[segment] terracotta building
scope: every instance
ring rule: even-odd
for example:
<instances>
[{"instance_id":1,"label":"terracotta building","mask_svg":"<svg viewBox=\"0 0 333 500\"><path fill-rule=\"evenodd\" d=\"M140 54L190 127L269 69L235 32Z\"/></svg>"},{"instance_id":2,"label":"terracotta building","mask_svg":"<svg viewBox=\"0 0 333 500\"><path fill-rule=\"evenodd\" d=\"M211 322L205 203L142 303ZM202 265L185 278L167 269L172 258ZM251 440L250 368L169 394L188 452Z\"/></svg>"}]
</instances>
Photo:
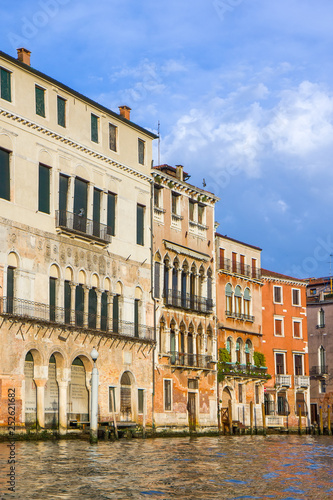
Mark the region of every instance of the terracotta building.
<instances>
[{"instance_id":1,"label":"terracotta building","mask_svg":"<svg viewBox=\"0 0 333 500\"><path fill-rule=\"evenodd\" d=\"M306 299L306 286L305 282L285 275L262 269L263 286L262 291L263 352L266 358L267 368L272 377L265 385L265 403L268 425L283 427L297 427L299 410L301 410L303 426L309 426L310 392L308 357L308 345Z\"/></svg>"},{"instance_id":2,"label":"terracotta building","mask_svg":"<svg viewBox=\"0 0 333 500\"><path fill-rule=\"evenodd\" d=\"M1 333L0 356L0 425L7 425L8 389L15 389L17 426L35 425L59 427L65 433L70 422L89 420L90 406L91 350L94 345L100 354L97 363L100 376L99 399L99 420L112 420L114 411L116 420L141 423L146 413L148 425L152 423L153 361L154 336L151 291L151 243L150 220L152 140L157 136L130 121L130 108L123 106L115 113L31 67L29 50L19 49L17 59L0 52L0 285L0 325Z\"/></svg>"},{"instance_id":3,"label":"terracotta building","mask_svg":"<svg viewBox=\"0 0 333 500\"><path fill-rule=\"evenodd\" d=\"M153 168L154 188L153 241L154 255L154 294L156 313L157 337L157 346L155 372L155 393L154 416L157 429L200 429L217 427L216 360L215 286L214 229L214 206L218 198L206 191L190 184L182 166L172 167L165 164Z\"/></svg>"},{"instance_id":4,"label":"terracotta building","mask_svg":"<svg viewBox=\"0 0 333 500\"><path fill-rule=\"evenodd\" d=\"M333 401L333 288L332 278L328 277L325 277L316 279L312 278L307 281L307 307L308 329L309 351L310 382L311 386L311 419L312 423L318 423L319 417L319 409L322 408L324 421L324 425L327 425L327 416L328 404L332 409Z\"/></svg>"},{"instance_id":5,"label":"terracotta building","mask_svg":"<svg viewBox=\"0 0 333 500\"><path fill-rule=\"evenodd\" d=\"M262 352L262 316L261 295L262 285L260 264L261 248L246 244L229 237L216 233L216 251L217 273L216 282L217 292L217 312L218 344L220 356L219 371L219 382L218 386L221 418L222 424L229 420L230 402L233 422L246 426L250 425L250 412L252 410L253 426L262 426L262 405L264 398L264 390L263 385L267 378L267 368L261 365L258 354Z\"/></svg>"}]
</instances>

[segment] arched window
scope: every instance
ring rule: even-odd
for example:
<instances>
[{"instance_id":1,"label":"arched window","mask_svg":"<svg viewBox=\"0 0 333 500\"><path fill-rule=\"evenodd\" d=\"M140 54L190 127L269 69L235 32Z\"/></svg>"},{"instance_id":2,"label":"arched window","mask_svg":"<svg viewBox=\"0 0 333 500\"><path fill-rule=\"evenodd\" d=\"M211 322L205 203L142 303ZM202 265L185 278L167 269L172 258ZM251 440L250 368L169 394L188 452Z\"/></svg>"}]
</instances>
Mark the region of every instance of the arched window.
<instances>
[{"instance_id":1,"label":"arched window","mask_svg":"<svg viewBox=\"0 0 333 500\"><path fill-rule=\"evenodd\" d=\"M193 310L196 308L195 300L196 288L195 290L196 272L196 268L194 264L193 264L191 268L190 277L190 309Z\"/></svg>"},{"instance_id":2,"label":"arched window","mask_svg":"<svg viewBox=\"0 0 333 500\"><path fill-rule=\"evenodd\" d=\"M327 373L326 360L326 352L325 348L321 345L319 348L319 374L323 374Z\"/></svg>"},{"instance_id":3,"label":"arched window","mask_svg":"<svg viewBox=\"0 0 333 500\"><path fill-rule=\"evenodd\" d=\"M186 308L188 308L187 299L187 283L188 265L186 261L185 261L182 268L181 277L181 307Z\"/></svg>"},{"instance_id":4,"label":"arched window","mask_svg":"<svg viewBox=\"0 0 333 500\"><path fill-rule=\"evenodd\" d=\"M154 298L159 298L160 296L160 261L161 259L159 253L156 253L155 257L154 268Z\"/></svg>"},{"instance_id":5,"label":"arched window","mask_svg":"<svg viewBox=\"0 0 333 500\"><path fill-rule=\"evenodd\" d=\"M172 272L172 304L176 306L178 305L178 273L179 263L177 259L175 259L174 262Z\"/></svg>"},{"instance_id":6,"label":"arched window","mask_svg":"<svg viewBox=\"0 0 333 500\"><path fill-rule=\"evenodd\" d=\"M166 258L164 258L163 271L163 293L164 299L166 304L168 304L169 292L169 260L166 256Z\"/></svg>"},{"instance_id":7,"label":"arched window","mask_svg":"<svg viewBox=\"0 0 333 500\"><path fill-rule=\"evenodd\" d=\"M325 312L323 308L321 308L318 312L318 328L322 328L325 327Z\"/></svg>"},{"instance_id":8,"label":"arched window","mask_svg":"<svg viewBox=\"0 0 333 500\"><path fill-rule=\"evenodd\" d=\"M8 256L7 279L7 296L6 313L13 313L14 311L15 296L17 292L16 289L16 281L15 279L16 269L18 266L18 260L17 255L12 251Z\"/></svg>"},{"instance_id":9,"label":"arched window","mask_svg":"<svg viewBox=\"0 0 333 500\"><path fill-rule=\"evenodd\" d=\"M212 272L210 268L209 268L207 272L207 309L208 311L212 309L213 308L212 291Z\"/></svg>"},{"instance_id":10,"label":"arched window","mask_svg":"<svg viewBox=\"0 0 333 500\"><path fill-rule=\"evenodd\" d=\"M96 329L97 309L97 295L96 290L95 288L91 288L90 290L89 288L88 301L88 327L92 329Z\"/></svg>"},{"instance_id":11,"label":"arched window","mask_svg":"<svg viewBox=\"0 0 333 500\"><path fill-rule=\"evenodd\" d=\"M242 291L240 286L238 284L235 289L235 316L239 318L241 317L242 311Z\"/></svg>"},{"instance_id":12,"label":"arched window","mask_svg":"<svg viewBox=\"0 0 333 500\"><path fill-rule=\"evenodd\" d=\"M250 318L251 310L251 295L249 287L244 290L244 311L245 319L252 319Z\"/></svg>"},{"instance_id":13,"label":"arched window","mask_svg":"<svg viewBox=\"0 0 333 500\"><path fill-rule=\"evenodd\" d=\"M132 409L131 400L131 380L130 376L128 372L124 372L121 378L120 385L121 383L120 400L120 410L124 418L130 420L131 416L131 407Z\"/></svg>"},{"instance_id":14,"label":"arched window","mask_svg":"<svg viewBox=\"0 0 333 500\"><path fill-rule=\"evenodd\" d=\"M246 364L251 364L252 358L252 344L250 340L247 340L245 344L245 352Z\"/></svg>"},{"instance_id":15,"label":"arched window","mask_svg":"<svg viewBox=\"0 0 333 500\"><path fill-rule=\"evenodd\" d=\"M242 340L239 337L236 342L236 361L237 363L241 363L242 358L241 353L241 351L243 344Z\"/></svg>"},{"instance_id":16,"label":"arched window","mask_svg":"<svg viewBox=\"0 0 333 500\"><path fill-rule=\"evenodd\" d=\"M232 285L229 283L228 283L225 288L226 302L226 315L228 316L232 315L233 310L232 303L233 305L232 296L233 296Z\"/></svg>"}]
</instances>

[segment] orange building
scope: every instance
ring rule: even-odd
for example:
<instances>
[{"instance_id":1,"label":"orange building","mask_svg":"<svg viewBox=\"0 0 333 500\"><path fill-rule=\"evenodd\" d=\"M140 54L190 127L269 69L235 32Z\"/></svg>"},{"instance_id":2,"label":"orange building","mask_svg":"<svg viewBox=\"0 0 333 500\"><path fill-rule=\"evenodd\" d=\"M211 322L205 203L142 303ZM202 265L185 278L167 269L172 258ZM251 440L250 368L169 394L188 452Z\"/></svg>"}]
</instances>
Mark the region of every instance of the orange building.
<instances>
[{"instance_id":1,"label":"orange building","mask_svg":"<svg viewBox=\"0 0 333 500\"><path fill-rule=\"evenodd\" d=\"M299 411L301 409L303 426L309 426L310 390L308 359L308 347L306 301L306 283L297 279L274 272L262 269L263 286L262 295L263 352L266 358L268 370L272 377L265 385L265 406L268 425L272 426L297 427Z\"/></svg>"},{"instance_id":2,"label":"orange building","mask_svg":"<svg viewBox=\"0 0 333 500\"><path fill-rule=\"evenodd\" d=\"M218 389L222 424L229 421L230 401L233 423L241 425L250 426L250 408L253 403L253 426L262 426L262 410L261 406L264 396L264 390L263 385L268 375L267 368L262 366L259 353L262 353L262 318L261 295L262 283L260 265L261 249L241 242L223 235L216 233L215 243L217 255L217 310L218 344L220 356Z\"/></svg>"},{"instance_id":3,"label":"orange building","mask_svg":"<svg viewBox=\"0 0 333 500\"><path fill-rule=\"evenodd\" d=\"M214 207L218 198L212 194L188 183L189 176L183 170L182 166L173 167L166 165L153 168L154 187L153 243L154 255L154 294L157 331L157 348L155 361L154 400L154 417L157 430L167 429L184 430L217 428L216 359L215 291L214 226Z\"/></svg>"}]
</instances>

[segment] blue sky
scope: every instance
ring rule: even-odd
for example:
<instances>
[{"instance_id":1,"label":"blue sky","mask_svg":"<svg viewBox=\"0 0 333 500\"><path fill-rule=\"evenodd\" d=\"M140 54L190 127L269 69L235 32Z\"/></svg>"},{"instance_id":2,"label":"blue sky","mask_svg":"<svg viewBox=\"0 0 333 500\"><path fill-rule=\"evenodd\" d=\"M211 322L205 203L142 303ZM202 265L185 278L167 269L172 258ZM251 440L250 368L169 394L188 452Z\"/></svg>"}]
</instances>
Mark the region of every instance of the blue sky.
<instances>
[{"instance_id":1,"label":"blue sky","mask_svg":"<svg viewBox=\"0 0 333 500\"><path fill-rule=\"evenodd\" d=\"M328 0L142 0L31 0L0 3L1 50L15 56L17 46L24 46L32 51L31 65L116 111L119 105L130 105L132 121L156 132L160 120L162 163L182 164L191 175L191 183L201 186L204 177L208 188L220 197L216 212L220 233L262 247L262 267L298 277L329 275L333 245L332 215L333 211L333 49L333 2ZM158 161L156 143L154 153L155 165Z\"/></svg>"}]
</instances>

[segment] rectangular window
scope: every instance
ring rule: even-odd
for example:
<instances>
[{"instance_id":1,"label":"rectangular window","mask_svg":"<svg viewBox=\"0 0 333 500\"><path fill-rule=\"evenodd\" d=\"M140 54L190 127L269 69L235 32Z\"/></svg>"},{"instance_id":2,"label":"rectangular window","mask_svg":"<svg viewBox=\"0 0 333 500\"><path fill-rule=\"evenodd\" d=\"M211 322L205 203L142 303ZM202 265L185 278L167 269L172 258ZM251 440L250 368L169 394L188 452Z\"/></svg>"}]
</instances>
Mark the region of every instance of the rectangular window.
<instances>
[{"instance_id":1,"label":"rectangular window","mask_svg":"<svg viewBox=\"0 0 333 500\"><path fill-rule=\"evenodd\" d=\"M100 223L101 201L101 192L98 188L94 188L93 193L93 235L97 237L101 237L100 230Z\"/></svg>"},{"instance_id":2,"label":"rectangular window","mask_svg":"<svg viewBox=\"0 0 333 500\"><path fill-rule=\"evenodd\" d=\"M242 403L243 401L243 386L242 384L238 384L238 389L239 403Z\"/></svg>"},{"instance_id":3,"label":"rectangular window","mask_svg":"<svg viewBox=\"0 0 333 500\"><path fill-rule=\"evenodd\" d=\"M205 206L200 204L198 204L198 223L202 225L204 224L204 216Z\"/></svg>"},{"instance_id":4,"label":"rectangular window","mask_svg":"<svg viewBox=\"0 0 333 500\"><path fill-rule=\"evenodd\" d=\"M79 178L75 178L74 195L74 215L73 228L78 231L86 233L87 215L87 204L88 186L87 182Z\"/></svg>"},{"instance_id":5,"label":"rectangular window","mask_svg":"<svg viewBox=\"0 0 333 500\"><path fill-rule=\"evenodd\" d=\"M101 297L101 323L100 327L102 331L107 331L108 311L108 296L107 292L102 292Z\"/></svg>"},{"instance_id":6,"label":"rectangular window","mask_svg":"<svg viewBox=\"0 0 333 500\"><path fill-rule=\"evenodd\" d=\"M198 389L199 388L198 384L198 380L196 379L188 379L188 388L194 390Z\"/></svg>"},{"instance_id":7,"label":"rectangular window","mask_svg":"<svg viewBox=\"0 0 333 500\"><path fill-rule=\"evenodd\" d=\"M50 321L51 321L55 322L56 318L56 278L50 277L49 282L49 301L50 311L49 309L50 317Z\"/></svg>"},{"instance_id":8,"label":"rectangular window","mask_svg":"<svg viewBox=\"0 0 333 500\"><path fill-rule=\"evenodd\" d=\"M194 216L195 202L191 200L189 200L189 220L193 222L194 220Z\"/></svg>"},{"instance_id":9,"label":"rectangular window","mask_svg":"<svg viewBox=\"0 0 333 500\"><path fill-rule=\"evenodd\" d=\"M243 274L244 274L245 270L245 257L244 255L240 255L240 273Z\"/></svg>"},{"instance_id":10,"label":"rectangular window","mask_svg":"<svg viewBox=\"0 0 333 500\"><path fill-rule=\"evenodd\" d=\"M294 357L294 370L295 375L299 375L302 376L303 374L303 356L301 355L295 354Z\"/></svg>"},{"instance_id":11,"label":"rectangular window","mask_svg":"<svg viewBox=\"0 0 333 500\"><path fill-rule=\"evenodd\" d=\"M42 164L39 164L39 190L38 207L38 211L49 214L50 212L50 168Z\"/></svg>"},{"instance_id":12,"label":"rectangular window","mask_svg":"<svg viewBox=\"0 0 333 500\"><path fill-rule=\"evenodd\" d=\"M36 114L40 116L45 117L45 90L37 86L35 86L35 98L36 110Z\"/></svg>"},{"instance_id":13,"label":"rectangular window","mask_svg":"<svg viewBox=\"0 0 333 500\"><path fill-rule=\"evenodd\" d=\"M284 354L282 353L275 353L276 370L276 374L285 374L284 363Z\"/></svg>"},{"instance_id":14,"label":"rectangular window","mask_svg":"<svg viewBox=\"0 0 333 500\"><path fill-rule=\"evenodd\" d=\"M67 210L68 196L69 182L69 178L66 176L60 173L59 178L59 225L67 227Z\"/></svg>"},{"instance_id":15,"label":"rectangular window","mask_svg":"<svg viewBox=\"0 0 333 500\"><path fill-rule=\"evenodd\" d=\"M136 243L143 246L144 244L144 211L145 207L141 205L137 204L137 234Z\"/></svg>"},{"instance_id":16,"label":"rectangular window","mask_svg":"<svg viewBox=\"0 0 333 500\"><path fill-rule=\"evenodd\" d=\"M154 206L158 208L161 206L161 189L160 187L155 185L154 188Z\"/></svg>"},{"instance_id":17,"label":"rectangular window","mask_svg":"<svg viewBox=\"0 0 333 500\"><path fill-rule=\"evenodd\" d=\"M0 198L10 201L10 153L0 148Z\"/></svg>"},{"instance_id":18,"label":"rectangular window","mask_svg":"<svg viewBox=\"0 0 333 500\"><path fill-rule=\"evenodd\" d=\"M98 125L99 119L97 115L91 114L91 141L97 143L98 143Z\"/></svg>"},{"instance_id":19,"label":"rectangular window","mask_svg":"<svg viewBox=\"0 0 333 500\"><path fill-rule=\"evenodd\" d=\"M84 322L84 289L82 285L77 285L75 291L75 315L76 325L79 326L83 326Z\"/></svg>"},{"instance_id":20,"label":"rectangular window","mask_svg":"<svg viewBox=\"0 0 333 500\"><path fill-rule=\"evenodd\" d=\"M237 254L234 252L232 252L232 272L236 272L237 270Z\"/></svg>"},{"instance_id":21,"label":"rectangular window","mask_svg":"<svg viewBox=\"0 0 333 500\"><path fill-rule=\"evenodd\" d=\"M260 278L259 273L257 269L257 260L253 258L252 259L252 278L258 278L256 279Z\"/></svg>"},{"instance_id":22,"label":"rectangular window","mask_svg":"<svg viewBox=\"0 0 333 500\"><path fill-rule=\"evenodd\" d=\"M292 289L292 305L296 306L300 306L300 290L298 289Z\"/></svg>"},{"instance_id":23,"label":"rectangular window","mask_svg":"<svg viewBox=\"0 0 333 500\"><path fill-rule=\"evenodd\" d=\"M274 321L274 334L277 336L283 336L283 320L278 318L275 318Z\"/></svg>"},{"instance_id":24,"label":"rectangular window","mask_svg":"<svg viewBox=\"0 0 333 500\"><path fill-rule=\"evenodd\" d=\"M0 68L1 78L0 84L1 92L1 98L7 101L11 102L11 73L3 68Z\"/></svg>"},{"instance_id":25,"label":"rectangular window","mask_svg":"<svg viewBox=\"0 0 333 500\"><path fill-rule=\"evenodd\" d=\"M58 125L63 126L61 127L66 127L66 100L59 96L57 96L57 117Z\"/></svg>"},{"instance_id":26,"label":"rectangular window","mask_svg":"<svg viewBox=\"0 0 333 500\"><path fill-rule=\"evenodd\" d=\"M293 320L293 336L296 338L301 338L302 336L302 332L301 325L302 327L301 321Z\"/></svg>"},{"instance_id":27,"label":"rectangular window","mask_svg":"<svg viewBox=\"0 0 333 500\"><path fill-rule=\"evenodd\" d=\"M109 387L109 412L111 413L116 412L116 406L115 391L115 387Z\"/></svg>"},{"instance_id":28,"label":"rectangular window","mask_svg":"<svg viewBox=\"0 0 333 500\"><path fill-rule=\"evenodd\" d=\"M171 411L172 409L172 380L165 379L164 382L164 410L167 411Z\"/></svg>"},{"instance_id":29,"label":"rectangular window","mask_svg":"<svg viewBox=\"0 0 333 500\"><path fill-rule=\"evenodd\" d=\"M139 337L139 303L140 303L139 299L135 299L134 302L134 335L135 337Z\"/></svg>"},{"instance_id":30,"label":"rectangular window","mask_svg":"<svg viewBox=\"0 0 333 500\"><path fill-rule=\"evenodd\" d=\"M115 295L113 298L113 302L112 321L112 326L114 334L119 332L119 295Z\"/></svg>"},{"instance_id":31,"label":"rectangular window","mask_svg":"<svg viewBox=\"0 0 333 500\"><path fill-rule=\"evenodd\" d=\"M143 165L144 165L145 155L145 143L143 140L139 139L138 140L138 162Z\"/></svg>"},{"instance_id":32,"label":"rectangular window","mask_svg":"<svg viewBox=\"0 0 333 500\"><path fill-rule=\"evenodd\" d=\"M107 205L107 234L114 236L115 234L115 215L116 195L114 194L109 192L108 194Z\"/></svg>"},{"instance_id":33,"label":"rectangular window","mask_svg":"<svg viewBox=\"0 0 333 500\"><path fill-rule=\"evenodd\" d=\"M154 296L155 298L159 298L160 296L160 264L159 262L155 262L154 265Z\"/></svg>"},{"instance_id":34,"label":"rectangular window","mask_svg":"<svg viewBox=\"0 0 333 500\"><path fill-rule=\"evenodd\" d=\"M70 282L66 280L64 283L64 306L65 320L65 324L70 324L71 320L71 289Z\"/></svg>"},{"instance_id":35,"label":"rectangular window","mask_svg":"<svg viewBox=\"0 0 333 500\"><path fill-rule=\"evenodd\" d=\"M110 123L109 126L109 149L115 152L117 151L117 127L114 125Z\"/></svg>"},{"instance_id":36,"label":"rectangular window","mask_svg":"<svg viewBox=\"0 0 333 500\"><path fill-rule=\"evenodd\" d=\"M274 286L273 288L274 300L275 303L282 303L282 287L278 286Z\"/></svg>"},{"instance_id":37,"label":"rectangular window","mask_svg":"<svg viewBox=\"0 0 333 500\"><path fill-rule=\"evenodd\" d=\"M138 389L138 412L139 414L143 414L144 410L144 389Z\"/></svg>"},{"instance_id":38,"label":"rectangular window","mask_svg":"<svg viewBox=\"0 0 333 500\"><path fill-rule=\"evenodd\" d=\"M225 250L221 248L219 250L219 267L220 269L224 269L225 254Z\"/></svg>"},{"instance_id":39,"label":"rectangular window","mask_svg":"<svg viewBox=\"0 0 333 500\"><path fill-rule=\"evenodd\" d=\"M13 313L14 309L14 294L15 296L14 284L15 268L11 267L7 267L7 305L6 312L9 313Z\"/></svg>"}]
</instances>

